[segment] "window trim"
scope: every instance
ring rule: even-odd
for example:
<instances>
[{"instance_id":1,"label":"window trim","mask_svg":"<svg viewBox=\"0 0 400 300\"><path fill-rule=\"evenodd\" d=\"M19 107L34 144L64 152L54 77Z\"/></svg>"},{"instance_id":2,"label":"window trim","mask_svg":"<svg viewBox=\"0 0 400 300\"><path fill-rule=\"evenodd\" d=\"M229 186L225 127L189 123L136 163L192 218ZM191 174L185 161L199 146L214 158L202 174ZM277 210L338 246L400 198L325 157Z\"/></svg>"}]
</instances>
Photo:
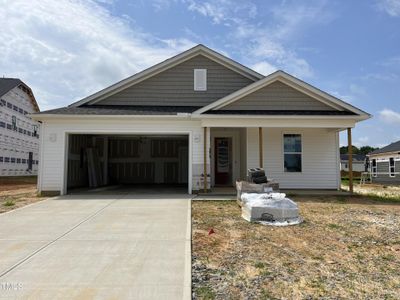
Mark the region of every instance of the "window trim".
<instances>
[{"instance_id":1,"label":"window trim","mask_svg":"<svg viewBox=\"0 0 400 300\"><path fill-rule=\"evenodd\" d=\"M303 154L304 150L303 141L303 135L302 133L294 132L283 132L281 136L282 138L282 165L283 171L286 175L286 173L293 174L302 174L304 169L303 160ZM285 170L285 154L300 154L301 156L301 171L290 172ZM285 148L284 139L285 135L299 135L301 140L301 152L285 152Z\"/></svg>"},{"instance_id":2,"label":"window trim","mask_svg":"<svg viewBox=\"0 0 400 300\"><path fill-rule=\"evenodd\" d=\"M201 69L199 68L197 69L198 68L194 69L193 78L193 83L194 91L200 91L198 92L204 91L202 92L207 91L207 69L203 68ZM201 76L195 74L202 74L204 71L205 80L205 84L204 87L200 87L200 88L196 85L197 81L196 80L197 76ZM203 72L201 72L202 70Z\"/></svg>"},{"instance_id":3,"label":"window trim","mask_svg":"<svg viewBox=\"0 0 400 300\"><path fill-rule=\"evenodd\" d=\"M393 177L391 178L395 177L395 165L396 165L394 157L390 157L389 160L389 177ZM391 158L393 161L393 166L391 166ZM393 168L393 173L391 169L391 168Z\"/></svg>"}]
</instances>

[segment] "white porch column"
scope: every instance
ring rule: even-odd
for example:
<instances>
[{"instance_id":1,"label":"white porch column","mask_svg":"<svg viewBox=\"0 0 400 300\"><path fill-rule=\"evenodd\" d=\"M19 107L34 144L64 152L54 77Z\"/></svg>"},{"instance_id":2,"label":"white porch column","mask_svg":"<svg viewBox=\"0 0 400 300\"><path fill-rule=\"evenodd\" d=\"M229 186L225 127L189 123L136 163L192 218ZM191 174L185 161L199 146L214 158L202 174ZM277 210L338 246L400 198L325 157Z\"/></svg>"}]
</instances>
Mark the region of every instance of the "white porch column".
<instances>
[{"instance_id":1,"label":"white porch column","mask_svg":"<svg viewBox=\"0 0 400 300\"><path fill-rule=\"evenodd\" d=\"M258 133L259 147L259 167L262 168L263 168L263 136L263 131L262 127L259 127Z\"/></svg>"},{"instance_id":2,"label":"white porch column","mask_svg":"<svg viewBox=\"0 0 400 300\"><path fill-rule=\"evenodd\" d=\"M207 177L207 157L208 153L207 148L207 127L204 127L204 147L204 162L203 160L204 168L203 172L204 176L204 193L207 193L208 186L207 185L208 178Z\"/></svg>"},{"instance_id":3,"label":"white porch column","mask_svg":"<svg viewBox=\"0 0 400 300\"><path fill-rule=\"evenodd\" d=\"M349 189L350 193L353 193L353 174L352 155L352 137L351 128L347 128L348 142L348 161L349 167L348 165L349 173Z\"/></svg>"}]
</instances>

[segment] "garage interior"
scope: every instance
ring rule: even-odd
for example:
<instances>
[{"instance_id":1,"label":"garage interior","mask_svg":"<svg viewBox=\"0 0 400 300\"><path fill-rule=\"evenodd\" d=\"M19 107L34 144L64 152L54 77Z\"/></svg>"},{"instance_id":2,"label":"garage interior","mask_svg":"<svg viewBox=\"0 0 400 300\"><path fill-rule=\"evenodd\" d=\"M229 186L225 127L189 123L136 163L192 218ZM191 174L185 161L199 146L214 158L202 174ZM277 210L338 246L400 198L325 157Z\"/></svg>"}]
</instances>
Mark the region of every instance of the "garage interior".
<instances>
[{"instance_id":1,"label":"garage interior","mask_svg":"<svg viewBox=\"0 0 400 300\"><path fill-rule=\"evenodd\" d=\"M187 188L181 190L187 192L188 182L188 135L104 135L82 134L70 134L68 140L67 192L97 189L107 187L114 189L135 189L149 188L153 190L159 188Z\"/></svg>"}]
</instances>

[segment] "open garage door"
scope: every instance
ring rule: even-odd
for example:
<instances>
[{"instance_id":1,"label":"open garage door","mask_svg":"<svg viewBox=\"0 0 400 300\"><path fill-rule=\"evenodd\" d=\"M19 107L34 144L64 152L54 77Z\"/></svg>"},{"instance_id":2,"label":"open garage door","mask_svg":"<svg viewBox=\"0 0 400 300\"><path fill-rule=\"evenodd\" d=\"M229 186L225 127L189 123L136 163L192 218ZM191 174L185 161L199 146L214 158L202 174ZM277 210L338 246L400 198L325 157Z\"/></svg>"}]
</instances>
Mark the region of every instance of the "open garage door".
<instances>
[{"instance_id":1,"label":"open garage door","mask_svg":"<svg viewBox=\"0 0 400 300\"><path fill-rule=\"evenodd\" d=\"M186 193L188 186L189 160L188 135L103 135L81 134L70 134L68 138L68 155L67 188L68 192L80 189L97 189L101 187L120 188L146 188L153 189L170 187L173 188L185 188Z\"/></svg>"}]
</instances>

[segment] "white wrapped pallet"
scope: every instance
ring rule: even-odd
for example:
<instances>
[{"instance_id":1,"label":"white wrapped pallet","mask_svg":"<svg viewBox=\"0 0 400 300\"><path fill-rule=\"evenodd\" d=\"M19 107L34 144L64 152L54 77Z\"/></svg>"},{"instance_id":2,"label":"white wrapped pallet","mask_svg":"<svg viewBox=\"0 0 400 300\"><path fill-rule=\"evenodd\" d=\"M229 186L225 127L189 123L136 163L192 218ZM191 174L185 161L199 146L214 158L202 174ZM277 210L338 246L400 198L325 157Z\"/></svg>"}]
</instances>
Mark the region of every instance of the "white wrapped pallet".
<instances>
[{"instance_id":1,"label":"white wrapped pallet","mask_svg":"<svg viewBox=\"0 0 400 300\"><path fill-rule=\"evenodd\" d=\"M299 215L299 210L297 204L290 199L286 197L286 195L282 193L266 193L262 194L252 193L242 193L242 217L250 222L264 222L279 225L286 225L297 224L301 222Z\"/></svg>"}]
</instances>

